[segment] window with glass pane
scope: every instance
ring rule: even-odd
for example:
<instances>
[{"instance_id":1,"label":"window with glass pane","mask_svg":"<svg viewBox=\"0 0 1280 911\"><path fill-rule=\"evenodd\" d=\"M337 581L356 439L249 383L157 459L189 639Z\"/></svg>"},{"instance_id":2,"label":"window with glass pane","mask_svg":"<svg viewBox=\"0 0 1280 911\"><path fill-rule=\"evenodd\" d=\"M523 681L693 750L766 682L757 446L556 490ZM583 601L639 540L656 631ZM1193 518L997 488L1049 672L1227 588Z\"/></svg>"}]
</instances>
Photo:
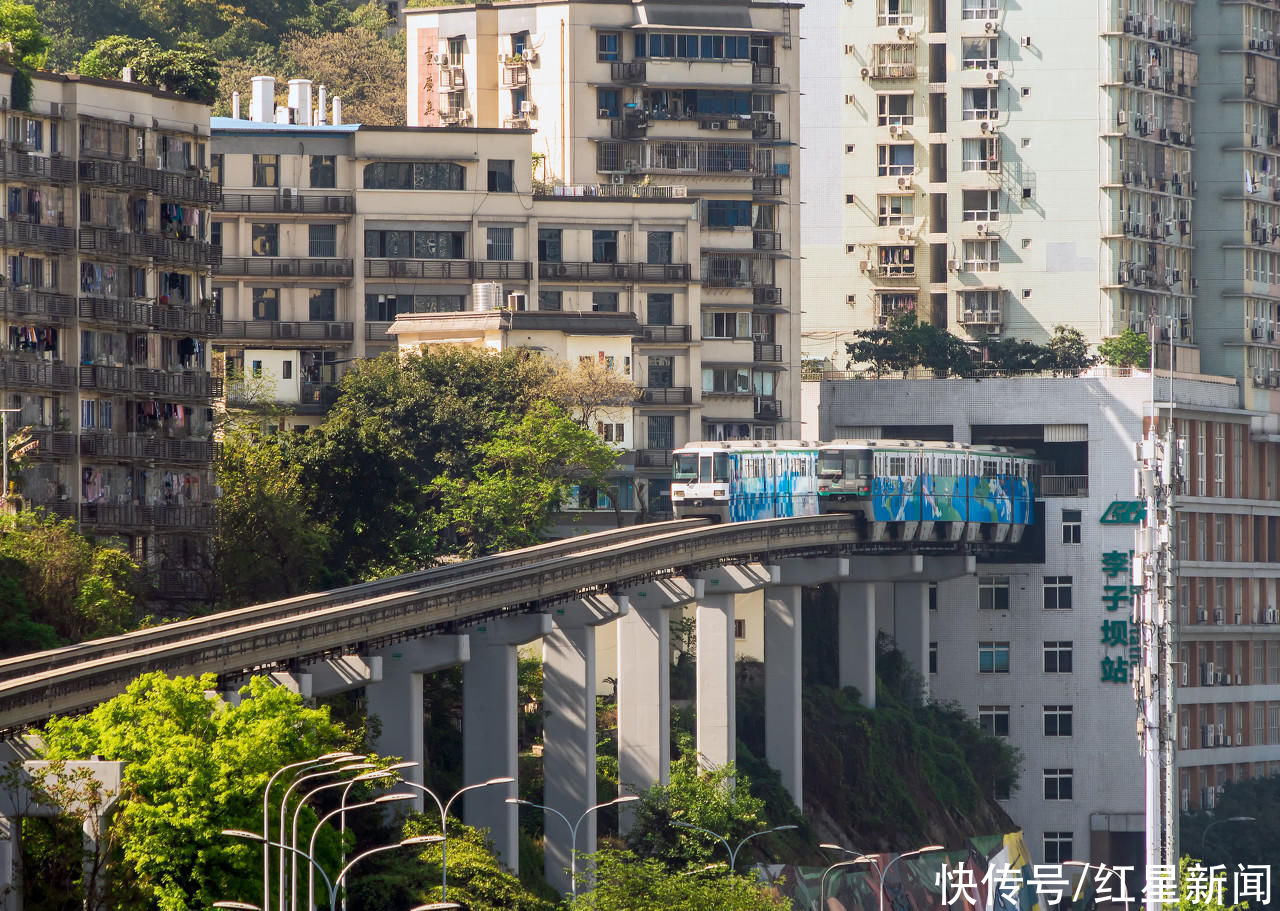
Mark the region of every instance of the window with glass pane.
<instances>
[{"instance_id":1,"label":"window with glass pane","mask_svg":"<svg viewBox=\"0 0 1280 911\"><path fill-rule=\"evenodd\" d=\"M539 292L538 302L539 310L548 311L558 311L562 310L562 302L563 292L557 290L553 291L540 289Z\"/></svg>"},{"instance_id":2,"label":"window with glass pane","mask_svg":"<svg viewBox=\"0 0 1280 911\"><path fill-rule=\"evenodd\" d=\"M1073 668L1073 643L1069 641L1045 641L1043 645L1043 669L1045 673L1071 673Z\"/></svg>"},{"instance_id":3,"label":"window with glass pane","mask_svg":"<svg viewBox=\"0 0 1280 911\"><path fill-rule=\"evenodd\" d=\"M597 60L604 62L616 62L620 60L619 52L620 36L617 32L602 32L597 34Z\"/></svg>"},{"instance_id":4,"label":"window with glass pane","mask_svg":"<svg viewBox=\"0 0 1280 911\"><path fill-rule=\"evenodd\" d=\"M915 168L914 156L916 147L912 144L893 144L878 146L878 176L901 176L914 174Z\"/></svg>"},{"instance_id":5,"label":"window with glass pane","mask_svg":"<svg viewBox=\"0 0 1280 911\"><path fill-rule=\"evenodd\" d=\"M983 239L981 240L967 240L963 241L964 271L969 272L983 272L998 271L1000 266L999 253L1000 240L996 239Z\"/></svg>"},{"instance_id":6,"label":"window with glass pane","mask_svg":"<svg viewBox=\"0 0 1280 911\"><path fill-rule=\"evenodd\" d=\"M998 58L997 54L998 42L996 38L981 37L983 38L962 38L961 42L962 60L962 69L969 70L998 70Z\"/></svg>"},{"instance_id":7,"label":"window with glass pane","mask_svg":"<svg viewBox=\"0 0 1280 911\"><path fill-rule=\"evenodd\" d=\"M330 322L336 320L336 289L311 289L309 303L309 320Z\"/></svg>"},{"instance_id":8,"label":"window with glass pane","mask_svg":"<svg viewBox=\"0 0 1280 911\"><path fill-rule=\"evenodd\" d=\"M251 224L251 251L253 256L263 256L274 257L279 255L279 224Z\"/></svg>"},{"instance_id":9,"label":"window with glass pane","mask_svg":"<svg viewBox=\"0 0 1280 911\"><path fill-rule=\"evenodd\" d=\"M1073 769L1064 769L1053 768L1043 770L1044 800L1071 800L1073 793Z\"/></svg>"},{"instance_id":10,"label":"window with glass pane","mask_svg":"<svg viewBox=\"0 0 1280 911\"><path fill-rule=\"evenodd\" d=\"M272 321L279 320L279 288L253 288L251 292L252 297L253 319L257 321Z\"/></svg>"},{"instance_id":11,"label":"window with glass pane","mask_svg":"<svg viewBox=\"0 0 1280 911\"><path fill-rule=\"evenodd\" d=\"M902 126L911 126L914 122L914 97L910 94L895 94L882 93L877 95L878 125L883 126L897 125Z\"/></svg>"},{"instance_id":12,"label":"window with glass pane","mask_svg":"<svg viewBox=\"0 0 1280 911\"><path fill-rule=\"evenodd\" d=\"M225 163L225 158L224 153L213 153L210 157L210 180L214 183L223 183L223 178Z\"/></svg>"},{"instance_id":13,"label":"window with glass pane","mask_svg":"<svg viewBox=\"0 0 1280 911\"><path fill-rule=\"evenodd\" d=\"M895 196L878 196L879 225L884 226L890 226L903 225L910 226L915 224L914 209L914 198L910 196Z\"/></svg>"},{"instance_id":14,"label":"window with glass pane","mask_svg":"<svg viewBox=\"0 0 1280 911\"><path fill-rule=\"evenodd\" d=\"M751 224L751 202L747 200L723 200L711 199L705 201L706 217L706 225L711 228L728 228L740 226L747 226Z\"/></svg>"},{"instance_id":15,"label":"window with glass pane","mask_svg":"<svg viewBox=\"0 0 1280 911\"><path fill-rule=\"evenodd\" d=\"M1073 707L1069 705L1046 705L1043 710L1043 732L1045 737L1071 737L1073 730Z\"/></svg>"},{"instance_id":16,"label":"window with glass pane","mask_svg":"<svg viewBox=\"0 0 1280 911\"><path fill-rule=\"evenodd\" d=\"M1071 610L1072 604L1073 576L1046 575L1043 580L1043 610Z\"/></svg>"},{"instance_id":17,"label":"window with glass pane","mask_svg":"<svg viewBox=\"0 0 1280 911\"><path fill-rule=\"evenodd\" d=\"M309 243L309 257L333 257L337 256L336 243L337 226L332 224L314 225L308 225Z\"/></svg>"},{"instance_id":18,"label":"window with glass pane","mask_svg":"<svg viewBox=\"0 0 1280 911\"><path fill-rule=\"evenodd\" d=\"M414 231L413 236L413 257L424 259L461 259L466 258L465 242L466 238L465 232L455 231Z\"/></svg>"},{"instance_id":19,"label":"window with glass pane","mask_svg":"<svg viewBox=\"0 0 1280 911\"><path fill-rule=\"evenodd\" d=\"M417 294L412 297L412 312L419 313L437 313L462 312L465 308L465 296L456 294Z\"/></svg>"},{"instance_id":20,"label":"window with glass pane","mask_svg":"<svg viewBox=\"0 0 1280 911\"><path fill-rule=\"evenodd\" d=\"M621 108L620 95L618 89L597 89L597 106L600 116L615 118L619 116Z\"/></svg>"},{"instance_id":21,"label":"window with glass pane","mask_svg":"<svg viewBox=\"0 0 1280 911\"><path fill-rule=\"evenodd\" d=\"M1010 582L1008 576L978 576L979 610L1009 610Z\"/></svg>"},{"instance_id":22,"label":"window with glass pane","mask_svg":"<svg viewBox=\"0 0 1280 911\"><path fill-rule=\"evenodd\" d=\"M993 87L984 87L980 88L967 88L963 90L962 119L968 121L994 120L999 117L998 104L998 90Z\"/></svg>"},{"instance_id":23,"label":"window with glass pane","mask_svg":"<svg viewBox=\"0 0 1280 911\"><path fill-rule=\"evenodd\" d=\"M1006 705L981 705L978 714L979 724L982 729L993 736L1009 737L1009 727L1010 707Z\"/></svg>"},{"instance_id":24,"label":"window with glass pane","mask_svg":"<svg viewBox=\"0 0 1280 911\"><path fill-rule=\"evenodd\" d=\"M755 395L767 397L772 397L775 393L775 387L776 375L773 371L754 370L752 373L752 390Z\"/></svg>"},{"instance_id":25,"label":"window with glass pane","mask_svg":"<svg viewBox=\"0 0 1280 911\"><path fill-rule=\"evenodd\" d=\"M487 163L487 185L489 192L513 192L514 161L509 159L490 159Z\"/></svg>"},{"instance_id":26,"label":"window with glass pane","mask_svg":"<svg viewBox=\"0 0 1280 911\"><path fill-rule=\"evenodd\" d=\"M540 262L558 263L562 261L562 229L556 228L538 228L538 258Z\"/></svg>"},{"instance_id":27,"label":"window with glass pane","mask_svg":"<svg viewBox=\"0 0 1280 911\"><path fill-rule=\"evenodd\" d=\"M491 227L486 229L486 258L491 261L508 261L514 259L514 229L509 227Z\"/></svg>"},{"instance_id":28,"label":"window with glass pane","mask_svg":"<svg viewBox=\"0 0 1280 911\"><path fill-rule=\"evenodd\" d=\"M967 222L987 222L999 220L999 190L962 190L963 220Z\"/></svg>"},{"instance_id":29,"label":"window with glass pane","mask_svg":"<svg viewBox=\"0 0 1280 911\"><path fill-rule=\"evenodd\" d=\"M1072 832L1052 831L1044 833L1043 842L1043 856L1046 864L1062 864L1074 858Z\"/></svg>"},{"instance_id":30,"label":"window with glass pane","mask_svg":"<svg viewBox=\"0 0 1280 911\"><path fill-rule=\"evenodd\" d=\"M1009 673L1010 667L1010 644L1006 641L979 641L979 673Z\"/></svg>"},{"instance_id":31,"label":"window with glass pane","mask_svg":"<svg viewBox=\"0 0 1280 911\"><path fill-rule=\"evenodd\" d=\"M210 226L210 243L214 246L221 247L223 242L223 222L213 222Z\"/></svg>"},{"instance_id":32,"label":"window with glass pane","mask_svg":"<svg viewBox=\"0 0 1280 911\"><path fill-rule=\"evenodd\" d=\"M650 293L647 297L647 325L660 326L668 326L673 325L673 295L669 293Z\"/></svg>"},{"instance_id":33,"label":"window with glass pane","mask_svg":"<svg viewBox=\"0 0 1280 911\"><path fill-rule=\"evenodd\" d=\"M365 294L365 321L385 322L394 320L398 313L411 312L413 307L412 295L401 295Z\"/></svg>"},{"instance_id":34,"label":"window with glass pane","mask_svg":"<svg viewBox=\"0 0 1280 911\"><path fill-rule=\"evenodd\" d=\"M752 385L751 370L744 368L704 368L702 372L703 391L707 393L714 393L734 395L752 395Z\"/></svg>"},{"instance_id":35,"label":"window with glass pane","mask_svg":"<svg viewBox=\"0 0 1280 911\"><path fill-rule=\"evenodd\" d=\"M314 188L334 188L336 183L336 155L310 155L310 186Z\"/></svg>"},{"instance_id":36,"label":"window with glass pane","mask_svg":"<svg viewBox=\"0 0 1280 911\"><path fill-rule=\"evenodd\" d=\"M594 263L618 263L618 232L614 230L592 230L592 250Z\"/></svg>"},{"instance_id":37,"label":"window with glass pane","mask_svg":"<svg viewBox=\"0 0 1280 911\"><path fill-rule=\"evenodd\" d=\"M653 415L647 417L647 449L671 450L674 446L675 417L669 415L665 416Z\"/></svg>"},{"instance_id":38,"label":"window with glass pane","mask_svg":"<svg viewBox=\"0 0 1280 911\"><path fill-rule=\"evenodd\" d=\"M595 312L618 312L619 293L615 291L597 291L592 293L592 310Z\"/></svg>"},{"instance_id":39,"label":"window with glass pane","mask_svg":"<svg viewBox=\"0 0 1280 911\"><path fill-rule=\"evenodd\" d=\"M273 188L279 186L279 156L274 154L253 154L252 159L252 186L257 187L269 187Z\"/></svg>"},{"instance_id":40,"label":"window with glass pane","mask_svg":"<svg viewBox=\"0 0 1280 911\"><path fill-rule=\"evenodd\" d=\"M910 25L915 21L912 12L912 0L877 0L877 25L884 26L903 26Z\"/></svg>"},{"instance_id":41,"label":"window with glass pane","mask_svg":"<svg viewBox=\"0 0 1280 911\"><path fill-rule=\"evenodd\" d=\"M703 310L702 315L702 338L707 339L718 339L749 338L751 333L750 324L750 314L745 312L720 312Z\"/></svg>"},{"instance_id":42,"label":"window with glass pane","mask_svg":"<svg viewBox=\"0 0 1280 911\"><path fill-rule=\"evenodd\" d=\"M669 231L649 231L648 236L648 257L647 262L651 264L672 264L673 233Z\"/></svg>"},{"instance_id":43,"label":"window with glass pane","mask_svg":"<svg viewBox=\"0 0 1280 911\"><path fill-rule=\"evenodd\" d=\"M461 165L451 162L409 162L385 161L370 163L364 167L364 188L369 189L427 190L464 190L465 170Z\"/></svg>"},{"instance_id":44,"label":"window with glass pane","mask_svg":"<svg viewBox=\"0 0 1280 911\"><path fill-rule=\"evenodd\" d=\"M674 358L670 356L650 356L647 360L647 386L658 388L672 388L674 384Z\"/></svg>"},{"instance_id":45,"label":"window with glass pane","mask_svg":"<svg viewBox=\"0 0 1280 911\"><path fill-rule=\"evenodd\" d=\"M991 324L1002 323L1002 301L1003 291L999 289L979 289L959 292L961 315L961 322L968 324Z\"/></svg>"}]
</instances>

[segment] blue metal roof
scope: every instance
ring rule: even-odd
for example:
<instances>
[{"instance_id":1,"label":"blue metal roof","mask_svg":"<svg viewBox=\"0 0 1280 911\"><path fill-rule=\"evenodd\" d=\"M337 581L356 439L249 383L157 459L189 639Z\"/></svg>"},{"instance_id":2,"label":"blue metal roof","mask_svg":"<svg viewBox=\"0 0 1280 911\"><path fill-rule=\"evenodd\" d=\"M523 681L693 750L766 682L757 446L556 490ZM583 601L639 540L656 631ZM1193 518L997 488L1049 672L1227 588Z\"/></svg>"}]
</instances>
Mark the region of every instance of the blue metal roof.
<instances>
[{"instance_id":1,"label":"blue metal roof","mask_svg":"<svg viewBox=\"0 0 1280 911\"><path fill-rule=\"evenodd\" d=\"M325 133L351 133L360 129L360 124L345 124L337 125L329 124L315 125L283 124L272 122L258 122L227 117L210 117L210 128L215 131L222 130L300 132Z\"/></svg>"}]
</instances>

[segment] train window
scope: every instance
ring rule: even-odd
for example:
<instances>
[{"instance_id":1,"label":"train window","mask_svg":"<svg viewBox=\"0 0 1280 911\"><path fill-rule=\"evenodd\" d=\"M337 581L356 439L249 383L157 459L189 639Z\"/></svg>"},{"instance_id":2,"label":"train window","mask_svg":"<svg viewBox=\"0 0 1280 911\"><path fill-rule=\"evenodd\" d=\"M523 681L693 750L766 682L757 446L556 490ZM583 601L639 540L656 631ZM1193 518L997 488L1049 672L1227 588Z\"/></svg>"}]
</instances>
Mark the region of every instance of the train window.
<instances>
[{"instance_id":1,"label":"train window","mask_svg":"<svg viewBox=\"0 0 1280 911\"><path fill-rule=\"evenodd\" d=\"M718 453L714 455L714 461L713 480L716 482L726 482L730 480L730 460L728 454L722 453Z\"/></svg>"},{"instance_id":2,"label":"train window","mask_svg":"<svg viewBox=\"0 0 1280 911\"><path fill-rule=\"evenodd\" d=\"M696 455L684 453L675 455L673 469L673 478L683 480L692 480L697 478L698 472L698 459Z\"/></svg>"},{"instance_id":3,"label":"train window","mask_svg":"<svg viewBox=\"0 0 1280 911\"><path fill-rule=\"evenodd\" d=\"M997 476L997 464L995 460L982 460L982 476L990 478Z\"/></svg>"},{"instance_id":4,"label":"train window","mask_svg":"<svg viewBox=\"0 0 1280 911\"><path fill-rule=\"evenodd\" d=\"M859 452L846 454L846 470L851 472L856 476L866 476L871 474L872 464L872 454L866 450Z\"/></svg>"},{"instance_id":5,"label":"train window","mask_svg":"<svg viewBox=\"0 0 1280 911\"><path fill-rule=\"evenodd\" d=\"M891 456L888 460L888 474L892 476L901 476L907 474L907 461L905 457Z\"/></svg>"},{"instance_id":6,"label":"train window","mask_svg":"<svg viewBox=\"0 0 1280 911\"><path fill-rule=\"evenodd\" d=\"M822 450L819 455L818 471L821 475L828 476L838 476L842 473L844 465L843 460L843 454L838 450Z\"/></svg>"}]
</instances>

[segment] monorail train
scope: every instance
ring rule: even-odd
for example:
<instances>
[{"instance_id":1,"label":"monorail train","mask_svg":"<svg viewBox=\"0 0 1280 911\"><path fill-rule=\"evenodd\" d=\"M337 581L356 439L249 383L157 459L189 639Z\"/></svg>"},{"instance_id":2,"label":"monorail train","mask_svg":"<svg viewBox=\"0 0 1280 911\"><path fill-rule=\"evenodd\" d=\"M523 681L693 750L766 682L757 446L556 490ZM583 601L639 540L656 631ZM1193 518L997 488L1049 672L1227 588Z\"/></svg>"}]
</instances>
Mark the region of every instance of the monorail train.
<instances>
[{"instance_id":1,"label":"monorail train","mask_svg":"<svg viewBox=\"0 0 1280 911\"><path fill-rule=\"evenodd\" d=\"M907 540L1018 542L1026 526L1034 522L1034 503L1042 463L1032 452L997 446L903 440L838 440L827 443L784 441L695 442L673 452L672 501L677 518L705 516L722 522L846 512L858 517L859 536L872 541Z\"/></svg>"}]
</instances>

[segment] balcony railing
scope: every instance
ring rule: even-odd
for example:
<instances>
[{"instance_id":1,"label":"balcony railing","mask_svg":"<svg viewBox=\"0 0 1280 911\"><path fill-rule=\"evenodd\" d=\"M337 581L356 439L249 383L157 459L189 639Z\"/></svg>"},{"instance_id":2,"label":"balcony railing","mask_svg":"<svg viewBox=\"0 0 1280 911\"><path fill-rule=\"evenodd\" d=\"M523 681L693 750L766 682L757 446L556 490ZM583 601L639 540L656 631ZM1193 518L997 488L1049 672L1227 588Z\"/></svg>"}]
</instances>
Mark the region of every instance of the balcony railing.
<instances>
[{"instance_id":1,"label":"balcony railing","mask_svg":"<svg viewBox=\"0 0 1280 911\"><path fill-rule=\"evenodd\" d=\"M780 251L782 248L782 236L780 232L758 231L753 231L753 246L755 250L774 251Z\"/></svg>"},{"instance_id":2,"label":"balcony railing","mask_svg":"<svg viewBox=\"0 0 1280 911\"><path fill-rule=\"evenodd\" d=\"M657 143L641 142L600 141L597 145L597 171L603 173L665 173L722 175L762 177L781 176L788 166L784 163L775 163L772 149L758 146L754 142L694 140L665 140Z\"/></svg>"},{"instance_id":3,"label":"balcony railing","mask_svg":"<svg viewBox=\"0 0 1280 911\"><path fill-rule=\"evenodd\" d=\"M643 198L647 199L666 198L685 198L689 195L687 185L650 185L634 183L622 184L555 185L541 189L535 189L535 198Z\"/></svg>"},{"instance_id":4,"label":"balcony railing","mask_svg":"<svg viewBox=\"0 0 1280 911\"><path fill-rule=\"evenodd\" d=\"M80 434L80 453L84 456L95 457L128 458L163 461L210 463L220 456L222 444L204 440L186 439L173 439L99 432L89 432Z\"/></svg>"},{"instance_id":5,"label":"balcony railing","mask_svg":"<svg viewBox=\"0 0 1280 911\"><path fill-rule=\"evenodd\" d=\"M0 360L0 387L26 387L69 388L75 385L76 370L68 365L43 360L33 357L3 356Z\"/></svg>"},{"instance_id":6,"label":"balcony railing","mask_svg":"<svg viewBox=\"0 0 1280 911\"><path fill-rule=\"evenodd\" d=\"M337 383L301 383L299 402L297 408L300 413L318 413L326 411L336 400L338 392Z\"/></svg>"},{"instance_id":7,"label":"balcony railing","mask_svg":"<svg viewBox=\"0 0 1280 911\"><path fill-rule=\"evenodd\" d=\"M753 64L752 67L752 83L756 85L775 85L780 83L780 68Z\"/></svg>"},{"instance_id":8,"label":"balcony railing","mask_svg":"<svg viewBox=\"0 0 1280 911\"><path fill-rule=\"evenodd\" d=\"M643 468L671 468L673 461L673 454L671 450L665 449L638 449L636 453L636 466Z\"/></svg>"},{"instance_id":9,"label":"balcony railing","mask_svg":"<svg viewBox=\"0 0 1280 911\"><path fill-rule=\"evenodd\" d=\"M1088 475L1043 475L1040 479L1040 497L1087 497L1089 493Z\"/></svg>"},{"instance_id":10,"label":"balcony railing","mask_svg":"<svg viewBox=\"0 0 1280 911\"><path fill-rule=\"evenodd\" d=\"M27 246L59 251L72 251L76 244L76 233L74 229L52 225L36 224L9 219L0 221L0 242L12 246Z\"/></svg>"},{"instance_id":11,"label":"balcony railing","mask_svg":"<svg viewBox=\"0 0 1280 911\"><path fill-rule=\"evenodd\" d=\"M32 430L29 437L38 444L30 455L36 458L50 458L71 457L75 455L76 449L76 438L74 433L50 430Z\"/></svg>"},{"instance_id":12,"label":"balcony railing","mask_svg":"<svg viewBox=\"0 0 1280 911\"><path fill-rule=\"evenodd\" d=\"M692 387L656 387L648 386L641 390L640 403L644 405L686 405L692 403Z\"/></svg>"},{"instance_id":13,"label":"balcony railing","mask_svg":"<svg viewBox=\"0 0 1280 911\"><path fill-rule=\"evenodd\" d=\"M389 335L388 336L387 331L392 324L391 321L370 321L365 323L365 340L370 341L381 342L387 344L395 344L395 338Z\"/></svg>"},{"instance_id":14,"label":"balcony railing","mask_svg":"<svg viewBox=\"0 0 1280 911\"><path fill-rule=\"evenodd\" d=\"M753 349L753 359L755 362L768 363L778 363L782 362L783 358L782 346L778 344L767 343L763 342L754 342Z\"/></svg>"},{"instance_id":15,"label":"balcony railing","mask_svg":"<svg viewBox=\"0 0 1280 911\"><path fill-rule=\"evenodd\" d=\"M645 82L647 75L647 69L645 61L635 61L631 62L615 62L611 64L611 81L615 82L628 83Z\"/></svg>"},{"instance_id":16,"label":"balcony railing","mask_svg":"<svg viewBox=\"0 0 1280 911\"><path fill-rule=\"evenodd\" d=\"M224 193L221 201L214 209L225 212L325 214L350 214L354 212L354 200L352 194L286 194L276 193Z\"/></svg>"},{"instance_id":17,"label":"balcony railing","mask_svg":"<svg viewBox=\"0 0 1280 911\"><path fill-rule=\"evenodd\" d=\"M64 318L73 316L76 312L75 299L71 296L62 294L27 290L20 290L7 287L0 289L0 313L20 317L37 317L43 320L59 322Z\"/></svg>"},{"instance_id":18,"label":"balcony railing","mask_svg":"<svg viewBox=\"0 0 1280 911\"><path fill-rule=\"evenodd\" d=\"M19 151L4 143L3 151L0 155L0 177L7 179L24 179L33 181L62 182L74 181L76 176L76 167L74 162L68 159L59 157L43 157Z\"/></svg>"},{"instance_id":19,"label":"balcony railing","mask_svg":"<svg viewBox=\"0 0 1280 911\"><path fill-rule=\"evenodd\" d=\"M169 396L207 400L221 397L223 390L223 379L202 371L188 371L172 373L160 370L119 366L81 365L79 369L79 384L81 388L146 394L150 396Z\"/></svg>"},{"instance_id":20,"label":"balcony railing","mask_svg":"<svg viewBox=\"0 0 1280 911\"><path fill-rule=\"evenodd\" d=\"M350 322L331 322L311 321L307 322L264 320L229 320L223 322L220 337L224 339L294 339L312 341L350 341L354 334L354 324Z\"/></svg>"},{"instance_id":21,"label":"balcony railing","mask_svg":"<svg viewBox=\"0 0 1280 911\"><path fill-rule=\"evenodd\" d=\"M567 262L540 262L538 270L540 279L547 280L593 282L627 281L634 282L688 282L690 273L689 264L607 263Z\"/></svg>"},{"instance_id":22,"label":"balcony railing","mask_svg":"<svg viewBox=\"0 0 1280 911\"><path fill-rule=\"evenodd\" d=\"M146 233L125 233L102 227L83 227L79 235L79 251L131 256L148 257L191 266L206 266L215 265L221 261L221 248L202 241L182 241Z\"/></svg>"},{"instance_id":23,"label":"balcony railing","mask_svg":"<svg viewBox=\"0 0 1280 911\"><path fill-rule=\"evenodd\" d=\"M81 503L79 510L80 524L98 527L123 528L211 528L215 525L216 514L213 506L209 504L178 506L148 506Z\"/></svg>"},{"instance_id":24,"label":"balcony railing","mask_svg":"<svg viewBox=\"0 0 1280 911\"><path fill-rule=\"evenodd\" d=\"M116 325L136 325L189 333L196 336L213 336L219 333L222 321L217 315L206 310L199 310L159 305L148 299L123 299L88 297L80 297L78 303L78 311L81 318L106 322Z\"/></svg>"},{"instance_id":25,"label":"balcony railing","mask_svg":"<svg viewBox=\"0 0 1280 911\"><path fill-rule=\"evenodd\" d=\"M206 178L173 173L128 162L92 159L79 161L79 176L81 181L117 188L123 187L149 190L159 195L176 200L215 205L222 197L222 187Z\"/></svg>"},{"instance_id":26,"label":"balcony railing","mask_svg":"<svg viewBox=\"0 0 1280 911\"><path fill-rule=\"evenodd\" d=\"M502 86L509 88L514 88L526 86L529 80L528 66L522 61L514 63L508 62L502 64Z\"/></svg>"},{"instance_id":27,"label":"balcony railing","mask_svg":"<svg viewBox=\"0 0 1280 911\"><path fill-rule=\"evenodd\" d=\"M780 399L765 397L756 397L754 403L754 415L757 420L768 421L781 421L783 417L782 403Z\"/></svg>"},{"instance_id":28,"label":"balcony railing","mask_svg":"<svg viewBox=\"0 0 1280 911\"><path fill-rule=\"evenodd\" d=\"M752 191L753 195L768 196L782 196L782 179L778 177L755 177L753 181Z\"/></svg>"},{"instance_id":29,"label":"balcony railing","mask_svg":"<svg viewBox=\"0 0 1280 911\"><path fill-rule=\"evenodd\" d=\"M328 258L242 257L225 257L215 271L217 275L283 278L349 278L353 276L353 263L352 259Z\"/></svg>"},{"instance_id":30,"label":"balcony railing","mask_svg":"<svg viewBox=\"0 0 1280 911\"><path fill-rule=\"evenodd\" d=\"M688 343L691 338L691 328L687 325L643 325L642 329L644 341L662 343Z\"/></svg>"},{"instance_id":31,"label":"balcony railing","mask_svg":"<svg viewBox=\"0 0 1280 911\"><path fill-rule=\"evenodd\" d=\"M365 259L365 276L374 278L397 277L424 279L529 280L532 271L531 263L520 261L482 261L435 259Z\"/></svg>"}]
</instances>

